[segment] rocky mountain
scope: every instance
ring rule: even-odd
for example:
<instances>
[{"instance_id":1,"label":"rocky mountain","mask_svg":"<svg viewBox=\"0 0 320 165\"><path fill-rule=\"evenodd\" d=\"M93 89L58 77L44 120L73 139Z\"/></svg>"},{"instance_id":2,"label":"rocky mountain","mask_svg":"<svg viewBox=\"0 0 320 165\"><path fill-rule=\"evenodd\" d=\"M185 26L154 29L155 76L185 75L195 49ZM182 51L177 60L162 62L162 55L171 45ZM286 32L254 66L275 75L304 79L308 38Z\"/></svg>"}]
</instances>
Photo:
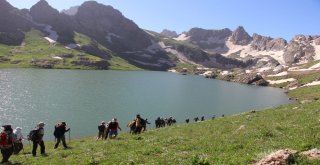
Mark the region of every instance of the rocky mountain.
<instances>
[{"instance_id":1,"label":"rocky mountain","mask_svg":"<svg viewBox=\"0 0 320 165\"><path fill-rule=\"evenodd\" d=\"M167 29L164 29L160 34L164 35L165 36L173 38L173 37L177 37L178 35L176 31L171 31Z\"/></svg>"},{"instance_id":2,"label":"rocky mountain","mask_svg":"<svg viewBox=\"0 0 320 165\"><path fill-rule=\"evenodd\" d=\"M221 29L211 29L193 28L188 31L178 35L175 31L171 31L166 29L159 33L154 32L142 29L131 20L127 18L119 11L110 6L105 5L92 1L88 1L78 6L60 12L52 7L45 0L41 0L28 10L20 10L13 7L6 0L0 0L0 38L0 43L7 45L18 45L23 44L26 34L34 34L34 32L29 33L32 29L36 29L42 32L43 38L49 42L48 46L62 45L67 49L72 49L83 52L107 61L115 57L123 60L130 64L140 68L154 70L166 70L180 64L224 69L241 68L251 68L263 70L268 70L279 66L290 65L320 59L320 36L308 36L298 35L288 43L283 38L273 38L260 35L255 33L251 36L246 32L244 27L240 26L233 31L227 28ZM60 58L65 57L70 57L70 55L59 55ZM6 59L10 57L3 57Z\"/></svg>"},{"instance_id":3,"label":"rocky mountain","mask_svg":"<svg viewBox=\"0 0 320 165\"><path fill-rule=\"evenodd\" d=\"M233 44L238 45L245 45L249 44L252 40L252 37L246 32L242 26L239 26L234 32L233 30L231 37L230 35L230 40Z\"/></svg>"},{"instance_id":4,"label":"rocky mountain","mask_svg":"<svg viewBox=\"0 0 320 165\"><path fill-rule=\"evenodd\" d=\"M23 40L25 36L24 37L24 32L30 30L31 26L31 24L26 18L25 20L26 15L24 11L20 10L17 9L10 5L7 1L3 0L0 0L0 21L2 25L0 27L0 42L1 44L12 45L20 45Z\"/></svg>"}]
</instances>

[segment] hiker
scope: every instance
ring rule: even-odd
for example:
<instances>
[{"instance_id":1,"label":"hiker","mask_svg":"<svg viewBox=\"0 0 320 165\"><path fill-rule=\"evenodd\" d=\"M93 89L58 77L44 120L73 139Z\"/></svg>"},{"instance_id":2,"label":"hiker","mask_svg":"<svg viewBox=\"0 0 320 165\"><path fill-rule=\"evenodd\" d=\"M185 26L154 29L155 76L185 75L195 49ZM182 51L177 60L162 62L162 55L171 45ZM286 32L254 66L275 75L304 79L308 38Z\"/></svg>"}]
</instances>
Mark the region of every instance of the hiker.
<instances>
[{"instance_id":1,"label":"hiker","mask_svg":"<svg viewBox=\"0 0 320 165\"><path fill-rule=\"evenodd\" d=\"M66 126L66 122L62 122L55 125L54 135L56 139L57 140L55 145L54 148L55 150L59 145L60 141L62 141L62 143L65 149L69 147L66 145L65 136L65 132L71 131L70 130L70 128L67 129Z\"/></svg>"},{"instance_id":2,"label":"hiker","mask_svg":"<svg viewBox=\"0 0 320 165\"><path fill-rule=\"evenodd\" d=\"M36 127L32 130L30 132L28 136L28 140L31 140L33 143L32 155L35 156L36 156L36 151L39 144L40 146L40 151L43 156L46 156L45 151L45 147L43 139L44 133L44 129L45 123L41 122L39 122Z\"/></svg>"},{"instance_id":3,"label":"hiker","mask_svg":"<svg viewBox=\"0 0 320 165\"><path fill-rule=\"evenodd\" d=\"M106 130L106 126L104 121L102 121L100 125L98 127L98 132L99 130L96 140L100 140L98 139L102 138L100 139L104 140L106 136L105 137Z\"/></svg>"},{"instance_id":4,"label":"hiker","mask_svg":"<svg viewBox=\"0 0 320 165\"><path fill-rule=\"evenodd\" d=\"M148 119L141 119L141 123L143 132L146 131L147 124L152 124L148 122Z\"/></svg>"},{"instance_id":5,"label":"hiker","mask_svg":"<svg viewBox=\"0 0 320 165\"><path fill-rule=\"evenodd\" d=\"M11 125L5 125L1 127L3 129L0 134L0 146L2 157L3 157L1 162L2 163L0 164L9 162L9 159L10 157L13 153L13 140L14 138L13 131L11 127Z\"/></svg>"},{"instance_id":6,"label":"hiker","mask_svg":"<svg viewBox=\"0 0 320 165\"><path fill-rule=\"evenodd\" d=\"M142 119L140 116L140 114L137 114L136 117L135 121L136 125L136 127L134 133L134 134L141 133L142 127L141 121Z\"/></svg>"},{"instance_id":7,"label":"hiker","mask_svg":"<svg viewBox=\"0 0 320 165\"><path fill-rule=\"evenodd\" d=\"M195 117L194 120L196 122L200 119L197 117Z\"/></svg>"},{"instance_id":8,"label":"hiker","mask_svg":"<svg viewBox=\"0 0 320 165\"><path fill-rule=\"evenodd\" d=\"M16 127L14 131L13 130L14 138L14 154L18 154L23 148L23 145L22 140L24 140L24 138L21 131L22 129L20 127Z\"/></svg>"},{"instance_id":9,"label":"hiker","mask_svg":"<svg viewBox=\"0 0 320 165\"><path fill-rule=\"evenodd\" d=\"M119 125L119 123L118 123L116 118L113 118L111 122L109 124L107 129L109 130L109 138L112 139L112 138L116 138L118 134L118 128L121 132L121 129Z\"/></svg>"},{"instance_id":10,"label":"hiker","mask_svg":"<svg viewBox=\"0 0 320 165\"><path fill-rule=\"evenodd\" d=\"M127 127L129 127L130 130L129 131L130 134L133 134L135 130L136 126L135 119L131 120L133 121L128 122Z\"/></svg>"},{"instance_id":11,"label":"hiker","mask_svg":"<svg viewBox=\"0 0 320 165\"><path fill-rule=\"evenodd\" d=\"M112 121L108 121L108 122L105 127L106 127L105 130L104 136L105 134L104 139L107 140L108 139L109 133L110 132L109 128L108 128L111 122Z\"/></svg>"},{"instance_id":12,"label":"hiker","mask_svg":"<svg viewBox=\"0 0 320 165\"><path fill-rule=\"evenodd\" d=\"M161 120L159 116L155 121L156 128L160 128L161 126L162 121Z\"/></svg>"}]
</instances>

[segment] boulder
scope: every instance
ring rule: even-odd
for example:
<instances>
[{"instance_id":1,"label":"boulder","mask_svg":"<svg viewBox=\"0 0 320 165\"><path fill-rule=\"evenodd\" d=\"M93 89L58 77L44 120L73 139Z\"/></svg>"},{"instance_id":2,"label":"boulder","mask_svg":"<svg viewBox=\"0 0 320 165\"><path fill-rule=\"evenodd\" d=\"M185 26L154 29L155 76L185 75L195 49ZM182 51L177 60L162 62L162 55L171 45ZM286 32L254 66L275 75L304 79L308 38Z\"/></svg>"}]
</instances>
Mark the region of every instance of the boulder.
<instances>
[{"instance_id":1,"label":"boulder","mask_svg":"<svg viewBox=\"0 0 320 165\"><path fill-rule=\"evenodd\" d=\"M294 163L294 154L298 153L297 152L297 151L286 149L282 149L284 150L279 150L273 153L272 153L259 161L256 165L285 165L289 164Z\"/></svg>"},{"instance_id":2,"label":"boulder","mask_svg":"<svg viewBox=\"0 0 320 165\"><path fill-rule=\"evenodd\" d=\"M302 152L301 154L309 158L310 159L320 159L320 150L316 148L306 151Z\"/></svg>"},{"instance_id":3,"label":"boulder","mask_svg":"<svg viewBox=\"0 0 320 165\"><path fill-rule=\"evenodd\" d=\"M237 82L247 84L252 84L265 86L269 84L268 83L266 80L264 80L262 76L258 74L253 73L251 74L246 74L240 75L238 79L235 80L235 82Z\"/></svg>"}]
</instances>

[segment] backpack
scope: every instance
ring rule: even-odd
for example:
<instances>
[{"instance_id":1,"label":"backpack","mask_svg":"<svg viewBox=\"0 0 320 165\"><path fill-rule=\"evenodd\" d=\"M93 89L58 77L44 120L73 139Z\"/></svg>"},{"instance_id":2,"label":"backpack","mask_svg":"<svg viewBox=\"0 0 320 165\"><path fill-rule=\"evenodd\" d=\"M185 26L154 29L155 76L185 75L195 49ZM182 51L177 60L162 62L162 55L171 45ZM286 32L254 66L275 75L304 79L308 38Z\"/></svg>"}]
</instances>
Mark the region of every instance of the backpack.
<instances>
[{"instance_id":1,"label":"backpack","mask_svg":"<svg viewBox=\"0 0 320 165\"><path fill-rule=\"evenodd\" d=\"M118 128L118 123L116 122L113 122L109 123L109 124L108 128L114 130Z\"/></svg>"},{"instance_id":2,"label":"backpack","mask_svg":"<svg viewBox=\"0 0 320 165\"><path fill-rule=\"evenodd\" d=\"M39 131L39 129L37 128L32 130L31 130L28 135L28 140L35 141L38 139Z\"/></svg>"},{"instance_id":3,"label":"backpack","mask_svg":"<svg viewBox=\"0 0 320 165\"><path fill-rule=\"evenodd\" d=\"M99 125L98 128L99 132L104 132L104 131L106 127L105 125Z\"/></svg>"},{"instance_id":4,"label":"backpack","mask_svg":"<svg viewBox=\"0 0 320 165\"><path fill-rule=\"evenodd\" d=\"M4 131L0 133L0 148L5 148L10 147L11 144L12 146L13 140L11 136L10 138L10 134L7 133Z\"/></svg>"}]
</instances>

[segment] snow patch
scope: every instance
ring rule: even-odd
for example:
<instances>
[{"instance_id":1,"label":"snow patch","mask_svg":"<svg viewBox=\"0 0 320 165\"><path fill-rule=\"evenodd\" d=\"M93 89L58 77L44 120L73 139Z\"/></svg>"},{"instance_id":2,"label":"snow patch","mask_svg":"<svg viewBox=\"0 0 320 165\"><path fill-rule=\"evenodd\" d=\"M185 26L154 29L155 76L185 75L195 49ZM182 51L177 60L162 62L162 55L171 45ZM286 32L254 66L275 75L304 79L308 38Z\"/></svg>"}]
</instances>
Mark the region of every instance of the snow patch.
<instances>
[{"instance_id":1,"label":"snow patch","mask_svg":"<svg viewBox=\"0 0 320 165\"><path fill-rule=\"evenodd\" d=\"M64 58L57 56L52 56L52 58L62 60Z\"/></svg>"},{"instance_id":2,"label":"snow patch","mask_svg":"<svg viewBox=\"0 0 320 165\"><path fill-rule=\"evenodd\" d=\"M320 85L320 81L313 81L313 82L306 84L300 87L312 86L319 85Z\"/></svg>"},{"instance_id":3,"label":"snow patch","mask_svg":"<svg viewBox=\"0 0 320 165\"><path fill-rule=\"evenodd\" d=\"M314 65L309 68L310 69L320 69L320 61L319 63Z\"/></svg>"},{"instance_id":4,"label":"snow patch","mask_svg":"<svg viewBox=\"0 0 320 165\"><path fill-rule=\"evenodd\" d=\"M270 80L266 80L271 84L279 84L289 82L295 81L297 79L292 78L288 78L289 79L274 80L276 81Z\"/></svg>"},{"instance_id":5,"label":"snow patch","mask_svg":"<svg viewBox=\"0 0 320 165\"><path fill-rule=\"evenodd\" d=\"M315 49L315 54L314 59L316 60L320 60L320 45L314 45L316 44L313 45Z\"/></svg>"},{"instance_id":6,"label":"snow patch","mask_svg":"<svg viewBox=\"0 0 320 165\"><path fill-rule=\"evenodd\" d=\"M177 73L177 70L173 69L169 70L168 71L168 72Z\"/></svg>"},{"instance_id":7,"label":"snow patch","mask_svg":"<svg viewBox=\"0 0 320 165\"><path fill-rule=\"evenodd\" d=\"M184 33L180 35L177 37L172 39L179 41L184 41L189 39L191 37L189 36L188 36Z\"/></svg>"},{"instance_id":8,"label":"snow patch","mask_svg":"<svg viewBox=\"0 0 320 165\"><path fill-rule=\"evenodd\" d=\"M222 75L228 75L229 73L229 71L223 71L219 73Z\"/></svg>"},{"instance_id":9,"label":"snow patch","mask_svg":"<svg viewBox=\"0 0 320 165\"><path fill-rule=\"evenodd\" d=\"M49 36L44 37L47 41L51 43L51 44L56 43L59 36L56 31L54 31L52 30L52 26L48 25L45 25L44 31L48 32L49 34Z\"/></svg>"},{"instance_id":10,"label":"snow patch","mask_svg":"<svg viewBox=\"0 0 320 165\"><path fill-rule=\"evenodd\" d=\"M288 75L288 72L286 71L273 75L268 75L268 77L276 77Z\"/></svg>"},{"instance_id":11,"label":"snow patch","mask_svg":"<svg viewBox=\"0 0 320 165\"><path fill-rule=\"evenodd\" d=\"M199 74L205 76L212 75L214 73L211 71L207 71L202 74Z\"/></svg>"},{"instance_id":12,"label":"snow patch","mask_svg":"<svg viewBox=\"0 0 320 165\"><path fill-rule=\"evenodd\" d=\"M279 63L284 65L285 63L283 57L284 51L261 51L253 50L250 45L236 45L231 42L230 39L226 41L226 46L228 47L229 51L221 55L227 56L233 53L237 53L238 52L240 53L240 57L244 58L245 57L249 55L253 56L266 55L271 57L278 61Z\"/></svg>"},{"instance_id":13,"label":"snow patch","mask_svg":"<svg viewBox=\"0 0 320 165\"><path fill-rule=\"evenodd\" d=\"M69 44L64 47L67 49L74 49L81 46L82 45L76 44Z\"/></svg>"}]
</instances>

